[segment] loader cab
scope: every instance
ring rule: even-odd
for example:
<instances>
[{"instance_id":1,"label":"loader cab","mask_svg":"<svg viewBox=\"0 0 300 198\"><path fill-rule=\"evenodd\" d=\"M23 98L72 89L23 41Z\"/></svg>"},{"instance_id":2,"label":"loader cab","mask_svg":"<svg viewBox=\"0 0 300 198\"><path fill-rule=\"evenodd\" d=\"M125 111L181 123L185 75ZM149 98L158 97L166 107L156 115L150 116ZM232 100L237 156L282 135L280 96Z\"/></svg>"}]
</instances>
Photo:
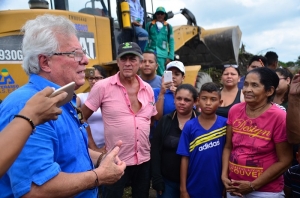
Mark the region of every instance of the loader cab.
<instances>
[{"instance_id":1,"label":"loader cab","mask_svg":"<svg viewBox=\"0 0 300 198\"><path fill-rule=\"evenodd\" d=\"M113 51L112 49L113 58L116 59L116 50L120 43L127 42L136 41L136 36L132 26L130 27L124 27L122 16L123 15L121 6L122 2L128 2L124 0L92 0L84 2L80 2L78 6L78 0L54 0L54 3L59 6L54 6L54 9L64 9L75 12L83 13L91 15L106 17L110 19L110 28L112 33L111 36L111 40ZM141 5L145 11L143 28L147 22L146 1L144 0L140 0Z\"/></svg>"}]
</instances>

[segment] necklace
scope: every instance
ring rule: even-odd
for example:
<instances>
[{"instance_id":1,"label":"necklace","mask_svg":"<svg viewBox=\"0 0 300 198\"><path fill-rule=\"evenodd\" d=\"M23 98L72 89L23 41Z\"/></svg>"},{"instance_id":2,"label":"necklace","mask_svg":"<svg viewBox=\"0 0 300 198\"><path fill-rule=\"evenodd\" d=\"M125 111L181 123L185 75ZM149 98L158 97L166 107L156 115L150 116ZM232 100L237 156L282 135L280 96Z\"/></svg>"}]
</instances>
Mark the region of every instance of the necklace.
<instances>
[{"instance_id":1,"label":"necklace","mask_svg":"<svg viewBox=\"0 0 300 198\"><path fill-rule=\"evenodd\" d=\"M259 107L252 109L248 106L248 109L253 112L254 112L258 110L262 109L269 104L267 103Z\"/></svg>"},{"instance_id":2,"label":"necklace","mask_svg":"<svg viewBox=\"0 0 300 198\"><path fill-rule=\"evenodd\" d=\"M183 128L183 127L185 123L183 123L183 124L178 121L179 123L179 128Z\"/></svg>"},{"instance_id":3,"label":"necklace","mask_svg":"<svg viewBox=\"0 0 300 198\"><path fill-rule=\"evenodd\" d=\"M185 124L188 120L186 120L182 122L181 123L178 119L179 127L181 130L183 128Z\"/></svg>"}]
</instances>

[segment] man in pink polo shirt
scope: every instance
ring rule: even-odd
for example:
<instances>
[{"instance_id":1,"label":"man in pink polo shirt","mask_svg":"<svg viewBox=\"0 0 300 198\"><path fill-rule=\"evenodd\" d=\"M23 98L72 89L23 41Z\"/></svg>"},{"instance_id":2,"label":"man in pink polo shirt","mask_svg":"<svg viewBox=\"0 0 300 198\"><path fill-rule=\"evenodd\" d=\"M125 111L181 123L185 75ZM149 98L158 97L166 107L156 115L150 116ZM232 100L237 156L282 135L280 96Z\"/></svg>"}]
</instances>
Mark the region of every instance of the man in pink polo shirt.
<instances>
[{"instance_id":1,"label":"man in pink polo shirt","mask_svg":"<svg viewBox=\"0 0 300 198\"><path fill-rule=\"evenodd\" d=\"M148 198L150 182L150 145L149 138L151 117L157 113L155 106L154 94L150 85L145 82L136 74L143 60L142 52L139 46L133 42L128 42L120 45L118 49L117 63L120 71L115 75L98 82L94 85L82 109L85 118L88 119L92 113L100 107L101 108L104 124L105 141L107 150L111 150L117 140L122 140L123 143L120 149L119 158L126 162L127 167L123 176L118 182L112 185L106 185L104 191L104 198L122 198L125 185L130 183L132 188L132 194L133 198Z\"/></svg>"}]
</instances>

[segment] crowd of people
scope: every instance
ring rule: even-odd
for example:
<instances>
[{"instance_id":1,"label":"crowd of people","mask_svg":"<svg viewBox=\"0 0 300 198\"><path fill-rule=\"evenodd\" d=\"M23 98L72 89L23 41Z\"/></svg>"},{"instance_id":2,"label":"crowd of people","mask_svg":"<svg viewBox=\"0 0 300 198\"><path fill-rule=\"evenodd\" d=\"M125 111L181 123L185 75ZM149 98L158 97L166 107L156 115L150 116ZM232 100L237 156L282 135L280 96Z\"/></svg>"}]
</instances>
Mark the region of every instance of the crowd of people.
<instances>
[{"instance_id":1,"label":"crowd of people","mask_svg":"<svg viewBox=\"0 0 300 198\"><path fill-rule=\"evenodd\" d=\"M298 124L300 117L300 74L293 75L286 69L278 68L278 55L274 52L269 52L264 56L253 56L248 64L246 75L242 77L237 65L229 64L224 66L221 77L222 89L212 82L203 82L199 91L192 85L184 83L185 69L183 62L174 60L174 43L172 27L167 23L167 13L163 7L158 7L151 22L147 23L146 30L142 28L143 20L143 10L138 0L130 0L132 21L138 34L138 42L127 42L119 45L117 55L118 73L108 77L104 69L98 65L93 66L94 70L92 75L86 76L84 72L89 61L76 36L76 29L71 21L61 16L43 15L27 22L22 29L24 33L22 49L24 57L23 68L29 76L29 82L12 93L0 104L0 197L97 197L101 188L101 196L108 198L122 198L125 186L131 186L133 198L148 198L150 186L157 191L157 198L238 197L252 198L257 197L300 197L300 164L291 167L292 158L300 163L300 148L296 148L293 158L293 144L300 144L300 132ZM50 97L53 91L71 82L75 82L75 91L87 81L91 92L74 95L71 101L58 108L57 103L65 99L68 93L62 93L54 97ZM172 72L172 81L165 82L162 74L166 70Z\"/></svg>"}]
</instances>

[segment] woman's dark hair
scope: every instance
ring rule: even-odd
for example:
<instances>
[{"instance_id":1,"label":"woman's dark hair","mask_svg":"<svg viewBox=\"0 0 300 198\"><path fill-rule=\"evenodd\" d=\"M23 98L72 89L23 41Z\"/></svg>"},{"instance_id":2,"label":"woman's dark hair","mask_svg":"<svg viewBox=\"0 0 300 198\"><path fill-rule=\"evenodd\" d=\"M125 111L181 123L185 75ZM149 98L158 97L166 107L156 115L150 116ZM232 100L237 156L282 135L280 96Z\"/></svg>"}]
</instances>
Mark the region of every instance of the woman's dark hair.
<instances>
[{"instance_id":1,"label":"woman's dark hair","mask_svg":"<svg viewBox=\"0 0 300 198\"><path fill-rule=\"evenodd\" d=\"M263 65L261 66L267 67L268 65L268 61L266 57L262 56L260 56L254 55L250 60L248 64L249 67L252 63L252 62L257 61L263 63Z\"/></svg>"},{"instance_id":2,"label":"woman's dark hair","mask_svg":"<svg viewBox=\"0 0 300 198\"><path fill-rule=\"evenodd\" d=\"M219 96L220 97L221 97L221 93L220 89L216 83L212 82L208 82L208 83L203 84L200 90L199 95L200 97L201 92L206 91L210 93L215 92L217 92Z\"/></svg>"},{"instance_id":3,"label":"woman's dark hair","mask_svg":"<svg viewBox=\"0 0 300 198\"><path fill-rule=\"evenodd\" d=\"M290 78L290 83L288 84L290 84L293 78L293 75L288 69L284 68L278 68L274 71L278 73L285 78L285 79ZM288 85L288 88L284 95L283 100L282 104L283 103L289 102L288 101L288 96L290 87Z\"/></svg>"},{"instance_id":4,"label":"woman's dark hair","mask_svg":"<svg viewBox=\"0 0 300 198\"><path fill-rule=\"evenodd\" d=\"M99 65L95 65L93 66L105 79L107 76L107 74L105 69Z\"/></svg>"},{"instance_id":5,"label":"woman's dark hair","mask_svg":"<svg viewBox=\"0 0 300 198\"><path fill-rule=\"evenodd\" d=\"M193 86L189 84L180 84L182 85L178 86L175 92L175 96L177 93L177 92L183 89L187 90L191 93L194 100L195 102L197 99L197 93L198 95L196 88Z\"/></svg>"},{"instance_id":6,"label":"woman's dark hair","mask_svg":"<svg viewBox=\"0 0 300 198\"><path fill-rule=\"evenodd\" d=\"M234 68L237 72L240 77L240 74L241 76L240 71L239 69L235 67L232 67L231 68ZM230 67L223 67L222 70L222 75L226 69L229 68L230 68Z\"/></svg>"},{"instance_id":7,"label":"woman's dark hair","mask_svg":"<svg viewBox=\"0 0 300 198\"><path fill-rule=\"evenodd\" d=\"M266 67L259 67L261 68L256 68L250 71L245 75L245 79L246 79L248 75L252 73L256 73L259 77L260 79L260 83L264 85L265 92L266 91L270 91L272 87L274 87L274 91L272 95L267 98L267 102L269 103L274 100L273 99L276 93L276 89L278 86L279 82L279 78L276 73L272 70Z\"/></svg>"}]
</instances>

